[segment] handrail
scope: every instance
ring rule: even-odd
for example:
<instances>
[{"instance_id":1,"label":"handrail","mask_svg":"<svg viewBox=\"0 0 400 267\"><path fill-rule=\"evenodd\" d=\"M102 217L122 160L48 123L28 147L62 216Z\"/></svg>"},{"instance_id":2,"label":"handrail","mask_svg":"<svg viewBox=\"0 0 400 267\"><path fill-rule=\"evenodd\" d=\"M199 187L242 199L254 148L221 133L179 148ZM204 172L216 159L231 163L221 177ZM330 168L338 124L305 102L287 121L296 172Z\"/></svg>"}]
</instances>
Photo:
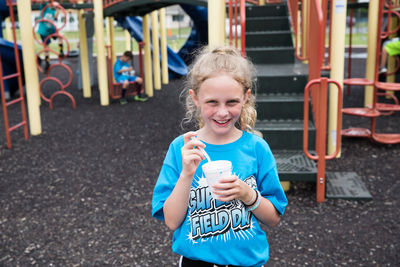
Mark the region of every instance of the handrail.
<instances>
[{"instance_id":1,"label":"handrail","mask_svg":"<svg viewBox=\"0 0 400 267\"><path fill-rule=\"evenodd\" d=\"M323 202L325 199L325 169L326 165L325 161L334 158L338 155L341 145L341 127L342 97L342 87L337 81L325 78L310 80L306 86L304 96L304 117L303 140L303 151L308 158L318 161L317 168L317 188L316 196L317 202ZM337 110L338 116L337 123L336 146L335 152L330 155L326 155L326 151L327 109L328 87L329 82L337 86L338 94L338 105ZM319 122L316 128L316 155L311 155L308 146L308 140L309 136L308 132L309 128L308 124L309 118L309 98L311 89L316 92L318 99L314 99L314 104L316 109L315 113ZM310 95L314 95L312 91Z\"/></svg>"},{"instance_id":2,"label":"handrail","mask_svg":"<svg viewBox=\"0 0 400 267\"><path fill-rule=\"evenodd\" d=\"M327 78L321 78L321 71L323 67L323 62L325 51L325 38L326 16L323 11L322 4L319 0L311 0L309 12L309 27L307 30L309 33L308 47L309 51L313 51L313 53L308 53L308 64L309 74L308 78L309 82L306 86L304 96L304 110L303 149L306 156L311 159L318 161L317 168L317 192L316 194L317 202L323 202L325 199L325 161L336 157L340 151L341 135L342 88L338 82ZM332 155L326 156L327 149L326 147L327 115L328 83L335 84L338 89L338 111L336 142L336 150ZM309 104L310 100L312 108L316 131L316 138L315 143L316 151L316 155L312 155L308 150L308 140L309 136L308 132L309 126Z\"/></svg>"},{"instance_id":3,"label":"handrail","mask_svg":"<svg viewBox=\"0 0 400 267\"><path fill-rule=\"evenodd\" d=\"M314 156L308 152L308 136L309 104L309 94L310 90L317 88L317 87L311 89L311 86L317 84L322 84L319 88L320 91L324 90L327 91L327 84L331 83L335 84L338 89L338 98L339 96L338 105L338 110L337 131L340 132L341 126L341 117L342 97L341 99L342 93L342 87L337 81L330 79L324 77L324 78L315 79L308 82L305 89L304 100L304 127L303 132L304 130L303 143L303 149L306 156L313 160L318 160L319 158L318 154ZM317 114L316 115L320 117L324 117L323 116L322 108L327 108L326 100L327 98L327 93L324 98L324 93L320 93L319 96L320 98L318 102ZM325 159L332 159L336 157L340 151L340 147L341 139L340 134L336 134L336 148L334 152L330 155L325 157Z\"/></svg>"}]
</instances>

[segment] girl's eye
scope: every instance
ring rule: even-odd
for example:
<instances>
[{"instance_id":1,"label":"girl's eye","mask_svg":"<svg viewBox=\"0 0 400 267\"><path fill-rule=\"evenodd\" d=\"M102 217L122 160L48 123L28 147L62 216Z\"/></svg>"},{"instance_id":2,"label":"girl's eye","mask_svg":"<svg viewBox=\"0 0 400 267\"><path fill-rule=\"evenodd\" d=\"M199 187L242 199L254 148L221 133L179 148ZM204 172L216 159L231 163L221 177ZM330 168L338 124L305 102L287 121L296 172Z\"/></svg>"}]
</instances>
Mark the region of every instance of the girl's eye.
<instances>
[{"instance_id":1,"label":"girl's eye","mask_svg":"<svg viewBox=\"0 0 400 267\"><path fill-rule=\"evenodd\" d=\"M239 101L237 100L231 100L227 102L228 105L233 106L239 103Z\"/></svg>"},{"instance_id":2,"label":"girl's eye","mask_svg":"<svg viewBox=\"0 0 400 267\"><path fill-rule=\"evenodd\" d=\"M214 100L210 100L205 103L209 104L217 104L217 101Z\"/></svg>"}]
</instances>

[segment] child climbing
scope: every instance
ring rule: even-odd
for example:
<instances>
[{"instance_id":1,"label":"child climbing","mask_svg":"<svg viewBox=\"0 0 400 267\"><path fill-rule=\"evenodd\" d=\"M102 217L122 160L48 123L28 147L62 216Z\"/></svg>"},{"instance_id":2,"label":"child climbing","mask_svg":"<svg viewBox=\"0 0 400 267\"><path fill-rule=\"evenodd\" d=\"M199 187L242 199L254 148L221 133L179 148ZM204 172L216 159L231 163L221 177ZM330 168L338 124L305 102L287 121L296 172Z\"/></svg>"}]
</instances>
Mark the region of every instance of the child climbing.
<instances>
[{"instance_id":1,"label":"child climbing","mask_svg":"<svg viewBox=\"0 0 400 267\"><path fill-rule=\"evenodd\" d=\"M382 47L381 56L380 66L379 70L379 74L386 73L387 71L386 63L387 63L388 56L392 56L399 55L400 53L400 41L399 37L395 37L397 38L394 38L385 42L384 43Z\"/></svg>"},{"instance_id":2,"label":"child climbing","mask_svg":"<svg viewBox=\"0 0 400 267\"><path fill-rule=\"evenodd\" d=\"M128 87L130 82L137 82L138 86L137 87L137 93L134 98L137 101L146 101L148 98L146 94L141 92L143 82L142 78L134 75L134 68L129 65L129 61L132 61L134 55L129 51L125 51L121 57L115 62L113 70L115 81L122 84L122 88L121 97L120 101L121 105L127 104L126 91Z\"/></svg>"},{"instance_id":3,"label":"child climbing","mask_svg":"<svg viewBox=\"0 0 400 267\"><path fill-rule=\"evenodd\" d=\"M58 32L54 24L49 22L48 21L55 22L58 16L60 5L58 2L52 1L49 3L47 3L43 0L41 1L40 8L41 12L40 13L40 19L45 20L49 20L47 21L41 21L38 23L38 27L37 31L41 38L44 45L47 46L50 44L51 40L50 36ZM63 40L59 37L59 58L64 58L63 47ZM50 60L48 51L45 51L45 63L46 61L45 70L47 71L50 65ZM41 60L39 57L39 64L40 66ZM57 39L57 36L54 36L53 39Z\"/></svg>"},{"instance_id":4,"label":"child climbing","mask_svg":"<svg viewBox=\"0 0 400 267\"><path fill-rule=\"evenodd\" d=\"M153 192L152 215L164 221L173 232L172 250L181 256L179 266L261 266L267 262L269 255L269 247L266 234L260 227L260 222L272 227L278 223L287 205L287 200L279 181L275 159L268 145L263 139L252 133L256 120L256 113L254 105L254 97L251 92L254 81L254 68L248 60L242 57L236 49L229 47L221 47L210 50L205 48L194 62L187 77L186 100L186 117L183 122L196 122L198 130L178 136L170 145ZM233 174L224 177L211 187L207 184L203 170L205 163L205 154L208 154L212 161L221 160L231 161Z\"/></svg>"}]
</instances>

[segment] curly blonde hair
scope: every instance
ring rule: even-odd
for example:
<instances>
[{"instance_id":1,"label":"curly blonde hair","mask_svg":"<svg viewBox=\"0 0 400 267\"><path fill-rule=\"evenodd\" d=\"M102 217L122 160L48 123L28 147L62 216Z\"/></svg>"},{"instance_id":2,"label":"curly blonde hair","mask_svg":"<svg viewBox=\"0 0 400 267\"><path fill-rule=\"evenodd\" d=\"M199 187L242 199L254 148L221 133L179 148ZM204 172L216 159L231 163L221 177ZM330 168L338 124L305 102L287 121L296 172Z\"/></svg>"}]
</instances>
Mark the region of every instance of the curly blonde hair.
<instances>
[{"instance_id":1,"label":"curly blonde hair","mask_svg":"<svg viewBox=\"0 0 400 267\"><path fill-rule=\"evenodd\" d=\"M186 113L182 123L185 124L195 123L197 128L203 127L204 123L200 115L200 110L198 110L189 93L190 88L197 95L202 84L207 79L218 76L222 73L228 75L240 84L243 88L243 94L250 90L255 91L255 69L252 63L245 58L243 58L238 50L232 47L227 46L223 46L211 49L207 46L201 49L190 67L185 83L185 88L182 93L185 98ZM248 132L252 132L255 124L257 115L255 107L255 98L253 94L250 94L242 109L240 117L236 124L238 128Z\"/></svg>"}]
</instances>

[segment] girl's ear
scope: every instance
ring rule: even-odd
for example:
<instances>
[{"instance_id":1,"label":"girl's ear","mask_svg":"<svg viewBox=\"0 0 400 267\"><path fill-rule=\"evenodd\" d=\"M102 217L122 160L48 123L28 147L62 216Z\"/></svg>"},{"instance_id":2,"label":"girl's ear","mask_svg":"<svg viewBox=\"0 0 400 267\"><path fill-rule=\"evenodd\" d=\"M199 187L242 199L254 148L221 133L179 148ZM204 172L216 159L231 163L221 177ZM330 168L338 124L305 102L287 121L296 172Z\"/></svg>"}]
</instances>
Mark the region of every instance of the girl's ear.
<instances>
[{"instance_id":1,"label":"girl's ear","mask_svg":"<svg viewBox=\"0 0 400 267\"><path fill-rule=\"evenodd\" d=\"M189 92L188 92L192 99L195 105L198 107L199 105L198 99L195 92L193 91L195 90L189 89Z\"/></svg>"},{"instance_id":2,"label":"girl's ear","mask_svg":"<svg viewBox=\"0 0 400 267\"><path fill-rule=\"evenodd\" d=\"M251 94L251 89L248 89L244 95L244 103L246 103L249 98Z\"/></svg>"}]
</instances>

